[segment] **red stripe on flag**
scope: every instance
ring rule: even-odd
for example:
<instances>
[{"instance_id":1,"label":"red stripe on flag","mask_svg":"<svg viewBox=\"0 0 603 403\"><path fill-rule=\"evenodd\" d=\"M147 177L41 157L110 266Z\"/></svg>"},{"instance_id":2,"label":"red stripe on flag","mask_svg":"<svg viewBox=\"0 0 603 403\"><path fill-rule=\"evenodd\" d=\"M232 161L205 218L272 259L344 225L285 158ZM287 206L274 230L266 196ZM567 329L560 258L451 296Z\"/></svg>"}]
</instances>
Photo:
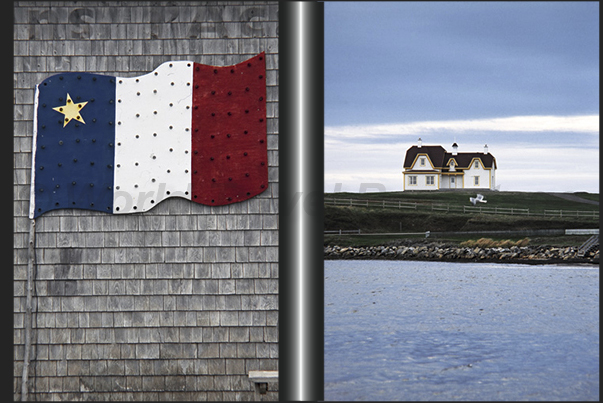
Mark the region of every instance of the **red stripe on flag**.
<instances>
[{"instance_id":1,"label":"red stripe on flag","mask_svg":"<svg viewBox=\"0 0 603 403\"><path fill-rule=\"evenodd\" d=\"M266 105L266 73L264 52L252 58L234 66L218 67L195 63L193 67L192 156L192 201L207 205L224 205L252 198L268 188Z\"/></svg>"}]
</instances>

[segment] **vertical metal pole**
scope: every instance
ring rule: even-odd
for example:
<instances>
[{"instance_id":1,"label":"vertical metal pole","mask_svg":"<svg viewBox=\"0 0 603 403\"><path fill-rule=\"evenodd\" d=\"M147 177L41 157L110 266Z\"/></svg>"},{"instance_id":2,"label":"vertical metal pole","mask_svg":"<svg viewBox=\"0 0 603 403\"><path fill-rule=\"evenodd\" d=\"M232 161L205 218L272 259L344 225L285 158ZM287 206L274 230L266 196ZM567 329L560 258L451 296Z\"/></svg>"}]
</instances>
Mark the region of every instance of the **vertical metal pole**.
<instances>
[{"instance_id":1,"label":"vertical metal pole","mask_svg":"<svg viewBox=\"0 0 603 403\"><path fill-rule=\"evenodd\" d=\"M279 136L279 196L280 202L279 255L280 294L279 301L280 320L279 339L279 401L323 401L324 355L324 314L323 310L324 288L323 234L324 196L324 118L323 114L324 74L323 38L324 4L314 2L281 2L279 8L279 77L280 81L279 102L280 119ZM294 197L301 194L301 198Z\"/></svg>"},{"instance_id":2,"label":"vertical metal pole","mask_svg":"<svg viewBox=\"0 0 603 403\"><path fill-rule=\"evenodd\" d=\"M33 274L35 258L35 219L30 219L28 250L27 280L26 289L26 305L24 323L24 329L25 333L24 342L24 351L22 377L21 394L21 401L27 401L28 399L29 384L28 379L32 338L32 315L33 281Z\"/></svg>"}]
</instances>

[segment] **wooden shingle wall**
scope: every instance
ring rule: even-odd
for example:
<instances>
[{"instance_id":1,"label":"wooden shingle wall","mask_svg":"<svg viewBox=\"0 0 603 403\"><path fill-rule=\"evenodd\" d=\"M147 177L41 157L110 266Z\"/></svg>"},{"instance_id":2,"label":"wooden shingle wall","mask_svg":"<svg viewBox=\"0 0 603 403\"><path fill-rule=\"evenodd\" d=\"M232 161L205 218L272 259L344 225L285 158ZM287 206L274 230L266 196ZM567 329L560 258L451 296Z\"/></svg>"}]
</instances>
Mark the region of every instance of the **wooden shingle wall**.
<instances>
[{"instance_id":1,"label":"wooden shingle wall","mask_svg":"<svg viewBox=\"0 0 603 403\"><path fill-rule=\"evenodd\" d=\"M167 60L185 60L220 66L238 63L266 51L269 188L256 198L227 206L208 207L177 198L166 200L146 213L115 216L87 210L53 210L36 219L36 227L32 351L29 379L29 400L278 400L278 384L269 384L267 394L259 395L247 377L250 370L278 370L278 2L45 2L14 2L14 399L20 399L23 362L29 202L34 92L36 83L57 72L80 71L129 77L148 73Z\"/></svg>"}]
</instances>

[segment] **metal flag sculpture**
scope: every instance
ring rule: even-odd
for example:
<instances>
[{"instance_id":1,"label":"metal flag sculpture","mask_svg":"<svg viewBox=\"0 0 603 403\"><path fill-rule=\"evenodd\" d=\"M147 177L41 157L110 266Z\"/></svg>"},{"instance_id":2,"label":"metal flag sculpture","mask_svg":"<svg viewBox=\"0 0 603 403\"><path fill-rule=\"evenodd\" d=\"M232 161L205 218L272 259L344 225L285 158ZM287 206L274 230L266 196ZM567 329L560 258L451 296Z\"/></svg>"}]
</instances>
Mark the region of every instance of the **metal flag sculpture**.
<instances>
[{"instance_id":1,"label":"metal flag sculpture","mask_svg":"<svg viewBox=\"0 0 603 403\"><path fill-rule=\"evenodd\" d=\"M268 187L265 58L263 53L234 66L218 67L186 61L173 61L164 63L151 73L135 77L117 77L86 73L63 73L51 76L36 86L34 113L34 135L30 208L30 219L50 210L65 208L91 209L114 214L121 214L147 211L168 197L182 197L201 204L217 206L243 201L262 193Z\"/></svg>"}]
</instances>

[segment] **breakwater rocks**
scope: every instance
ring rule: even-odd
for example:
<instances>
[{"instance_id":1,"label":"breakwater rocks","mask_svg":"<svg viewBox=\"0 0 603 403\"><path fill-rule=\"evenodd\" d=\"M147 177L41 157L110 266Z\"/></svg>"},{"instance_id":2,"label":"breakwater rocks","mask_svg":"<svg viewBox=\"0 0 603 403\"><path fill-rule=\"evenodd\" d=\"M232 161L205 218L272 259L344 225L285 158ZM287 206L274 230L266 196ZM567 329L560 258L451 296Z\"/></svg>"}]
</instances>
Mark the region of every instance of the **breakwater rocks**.
<instances>
[{"instance_id":1,"label":"breakwater rocks","mask_svg":"<svg viewBox=\"0 0 603 403\"><path fill-rule=\"evenodd\" d=\"M513 246L508 248L498 247L466 247L433 243L428 244L357 247L324 246L324 259L376 259L409 260L465 261L478 261L512 263L531 263L535 264L550 263L599 263L599 251L590 252L583 256L578 256L578 247L525 246Z\"/></svg>"}]
</instances>

